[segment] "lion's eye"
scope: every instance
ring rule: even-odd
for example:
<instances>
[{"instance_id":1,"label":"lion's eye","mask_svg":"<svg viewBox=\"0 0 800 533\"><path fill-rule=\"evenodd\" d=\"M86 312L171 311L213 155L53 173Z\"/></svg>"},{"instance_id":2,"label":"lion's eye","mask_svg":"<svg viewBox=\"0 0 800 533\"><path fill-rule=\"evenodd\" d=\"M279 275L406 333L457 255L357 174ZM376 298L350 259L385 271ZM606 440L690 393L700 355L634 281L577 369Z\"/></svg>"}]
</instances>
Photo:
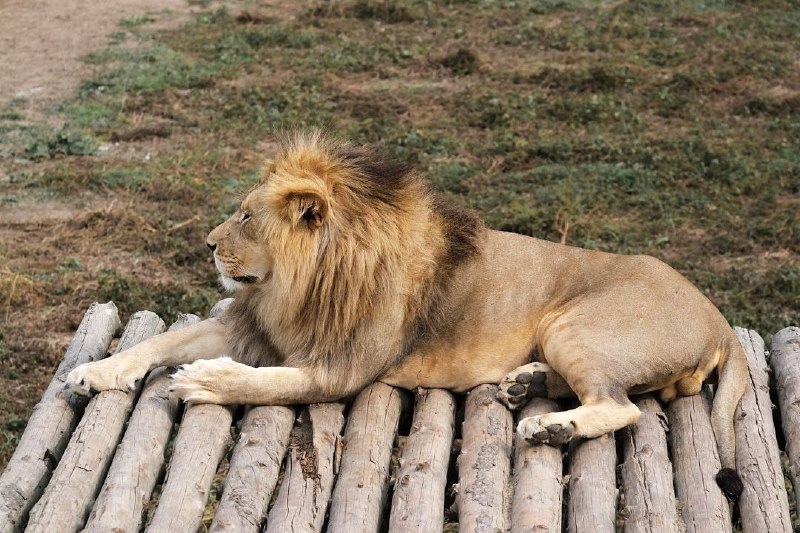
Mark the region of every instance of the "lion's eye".
<instances>
[{"instance_id":1,"label":"lion's eye","mask_svg":"<svg viewBox=\"0 0 800 533\"><path fill-rule=\"evenodd\" d=\"M243 212L240 218L240 223L242 223L242 224L250 220L251 216L249 213L245 212Z\"/></svg>"}]
</instances>

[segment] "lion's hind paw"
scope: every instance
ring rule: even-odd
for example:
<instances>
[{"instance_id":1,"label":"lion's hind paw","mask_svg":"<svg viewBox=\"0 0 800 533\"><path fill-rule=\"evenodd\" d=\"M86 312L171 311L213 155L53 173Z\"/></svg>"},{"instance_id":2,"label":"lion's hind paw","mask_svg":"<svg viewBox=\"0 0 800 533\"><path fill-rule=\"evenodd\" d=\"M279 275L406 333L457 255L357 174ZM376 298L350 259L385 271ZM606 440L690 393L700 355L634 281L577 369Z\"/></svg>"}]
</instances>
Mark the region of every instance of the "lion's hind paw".
<instances>
[{"instance_id":1,"label":"lion's hind paw","mask_svg":"<svg viewBox=\"0 0 800 533\"><path fill-rule=\"evenodd\" d=\"M518 409L529 399L535 397L547 397L546 372L538 368L539 363L533 363L519 367L505 376L499 385L499 390L496 397L511 409Z\"/></svg>"},{"instance_id":2,"label":"lion's hind paw","mask_svg":"<svg viewBox=\"0 0 800 533\"><path fill-rule=\"evenodd\" d=\"M571 422L546 424L545 420L540 416L533 416L521 420L518 425L517 432L531 445L546 444L557 446L564 444L570 441L575 434L575 425Z\"/></svg>"}]
</instances>

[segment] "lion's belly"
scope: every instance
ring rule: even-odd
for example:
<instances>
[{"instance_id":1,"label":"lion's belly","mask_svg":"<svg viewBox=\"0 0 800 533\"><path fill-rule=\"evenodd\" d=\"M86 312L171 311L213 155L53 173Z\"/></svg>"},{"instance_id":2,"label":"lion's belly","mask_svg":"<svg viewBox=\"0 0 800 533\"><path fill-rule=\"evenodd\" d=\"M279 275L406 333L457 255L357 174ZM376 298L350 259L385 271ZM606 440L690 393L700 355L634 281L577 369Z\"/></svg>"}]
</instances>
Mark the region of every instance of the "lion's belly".
<instances>
[{"instance_id":1,"label":"lion's belly","mask_svg":"<svg viewBox=\"0 0 800 533\"><path fill-rule=\"evenodd\" d=\"M443 388L459 392L467 390L484 383L499 383L508 372L530 361L532 349L531 335L517 337L493 338L481 341L474 339L470 342L461 342L456 345L444 344L426 348L412 353L399 365L380 378L383 383L408 389L413 389L417 387L432 388Z\"/></svg>"}]
</instances>

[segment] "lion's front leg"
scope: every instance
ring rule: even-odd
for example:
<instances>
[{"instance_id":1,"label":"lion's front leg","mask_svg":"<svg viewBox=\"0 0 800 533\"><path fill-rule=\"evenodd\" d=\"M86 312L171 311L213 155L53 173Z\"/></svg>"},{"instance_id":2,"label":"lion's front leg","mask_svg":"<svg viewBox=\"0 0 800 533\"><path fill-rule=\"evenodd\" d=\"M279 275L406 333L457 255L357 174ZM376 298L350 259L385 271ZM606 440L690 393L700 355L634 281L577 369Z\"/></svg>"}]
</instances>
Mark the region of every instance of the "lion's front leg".
<instances>
[{"instance_id":1,"label":"lion's front leg","mask_svg":"<svg viewBox=\"0 0 800 533\"><path fill-rule=\"evenodd\" d=\"M288 405L324 402L337 400L350 395L355 391L344 390L336 391L324 391L317 383L309 369L290 367L265 367L255 368L224 357L210 360L200 360L182 367L173 375L170 391L185 401L196 403L209 403L227 405L241 404L254 405Z\"/></svg>"},{"instance_id":2,"label":"lion's front leg","mask_svg":"<svg viewBox=\"0 0 800 533\"><path fill-rule=\"evenodd\" d=\"M69 373L65 384L73 391L81 394L112 389L127 390L134 389L138 380L143 378L151 369L163 366L168 366L191 362L200 359L219 356L227 351L225 326L217 320L210 319L188 327L160 334L145 340L138 344L103 360L82 364Z\"/></svg>"}]
</instances>

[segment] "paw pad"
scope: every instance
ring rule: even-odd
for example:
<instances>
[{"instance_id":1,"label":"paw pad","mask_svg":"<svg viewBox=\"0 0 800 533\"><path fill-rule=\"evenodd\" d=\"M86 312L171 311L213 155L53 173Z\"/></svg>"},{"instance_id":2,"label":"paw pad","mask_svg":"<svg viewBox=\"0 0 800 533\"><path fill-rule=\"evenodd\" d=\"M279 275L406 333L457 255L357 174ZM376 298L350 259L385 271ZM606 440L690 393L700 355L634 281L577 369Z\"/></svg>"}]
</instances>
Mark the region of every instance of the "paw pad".
<instances>
[{"instance_id":1,"label":"paw pad","mask_svg":"<svg viewBox=\"0 0 800 533\"><path fill-rule=\"evenodd\" d=\"M523 438L531 445L549 444L549 445L558 446L568 442L575 436L575 426L571 422L566 424L556 423L544 425L541 420L536 417L531 417L523 420L519 423L518 431Z\"/></svg>"},{"instance_id":2,"label":"paw pad","mask_svg":"<svg viewBox=\"0 0 800 533\"><path fill-rule=\"evenodd\" d=\"M547 397L546 377L546 373L538 371L534 372L529 372L525 371L515 375L512 373L506 376L499 386L498 398L506 404L509 408L514 409L518 408L529 399L535 397Z\"/></svg>"}]
</instances>

